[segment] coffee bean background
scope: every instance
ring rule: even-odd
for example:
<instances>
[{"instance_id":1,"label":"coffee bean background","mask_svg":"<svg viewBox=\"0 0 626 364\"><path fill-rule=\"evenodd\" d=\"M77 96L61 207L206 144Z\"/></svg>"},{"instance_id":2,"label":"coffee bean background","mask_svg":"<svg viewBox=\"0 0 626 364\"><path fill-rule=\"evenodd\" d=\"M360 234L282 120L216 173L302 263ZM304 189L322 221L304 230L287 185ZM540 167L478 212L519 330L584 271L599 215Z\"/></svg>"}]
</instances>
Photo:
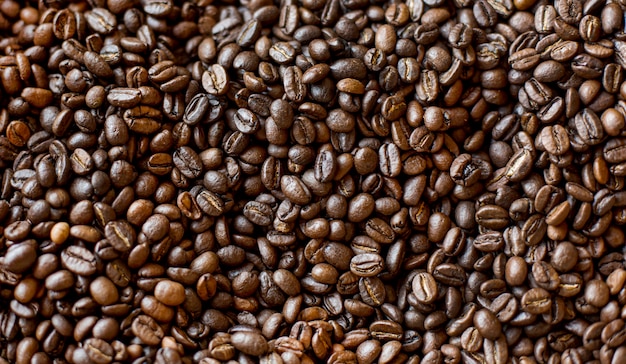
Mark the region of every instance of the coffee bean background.
<instances>
[{"instance_id":1,"label":"coffee bean background","mask_svg":"<svg viewBox=\"0 0 626 364\"><path fill-rule=\"evenodd\" d=\"M0 6L0 363L108 364L113 363L203 364L228 363L620 364L626 361L626 188L626 55L625 0L214 0L4 0Z\"/></svg>"}]
</instances>

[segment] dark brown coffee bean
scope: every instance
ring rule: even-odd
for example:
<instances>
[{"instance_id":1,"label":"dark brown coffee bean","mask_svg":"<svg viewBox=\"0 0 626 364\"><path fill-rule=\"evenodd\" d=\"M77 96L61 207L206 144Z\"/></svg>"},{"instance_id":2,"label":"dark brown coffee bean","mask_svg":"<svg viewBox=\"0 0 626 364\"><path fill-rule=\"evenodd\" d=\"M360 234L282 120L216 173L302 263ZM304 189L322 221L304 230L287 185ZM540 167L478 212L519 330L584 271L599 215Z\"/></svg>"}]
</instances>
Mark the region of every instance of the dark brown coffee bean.
<instances>
[{"instance_id":1,"label":"dark brown coffee bean","mask_svg":"<svg viewBox=\"0 0 626 364\"><path fill-rule=\"evenodd\" d=\"M184 287L179 283L168 280L162 280L157 283L154 289L155 298L164 304L171 306L176 306L183 303L185 299Z\"/></svg>"},{"instance_id":2,"label":"dark brown coffee bean","mask_svg":"<svg viewBox=\"0 0 626 364\"><path fill-rule=\"evenodd\" d=\"M466 280L466 276L465 273L461 267L455 264L443 263L435 267L432 274L435 279L445 284L453 286L459 286L463 285Z\"/></svg>"},{"instance_id":3,"label":"dark brown coffee bean","mask_svg":"<svg viewBox=\"0 0 626 364\"><path fill-rule=\"evenodd\" d=\"M205 90L210 94L215 95L223 95L227 91L227 87L229 79L227 74L224 68L221 65L217 64L204 72L202 76L202 85Z\"/></svg>"},{"instance_id":4,"label":"dark brown coffee bean","mask_svg":"<svg viewBox=\"0 0 626 364\"><path fill-rule=\"evenodd\" d=\"M61 261L64 267L76 275L88 276L96 273L96 258L93 253L85 248L78 246L70 246L61 253Z\"/></svg>"},{"instance_id":5,"label":"dark brown coffee bean","mask_svg":"<svg viewBox=\"0 0 626 364\"><path fill-rule=\"evenodd\" d=\"M375 321L369 327L371 335L376 339L381 340L400 340L402 336L403 332L402 328L399 324L389 320L381 320Z\"/></svg>"},{"instance_id":6,"label":"dark brown coffee bean","mask_svg":"<svg viewBox=\"0 0 626 364\"><path fill-rule=\"evenodd\" d=\"M108 361L112 361L115 353L113 347L107 342L101 339L97 338L90 338L85 341L84 349L89 359L93 361L101 361L105 362Z\"/></svg>"},{"instance_id":7,"label":"dark brown coffee bean","mask_svg":"<svg viewBox=\"0 0 626 364\"><path fill-rule=\"evenodd\" d=\"M132 328L133 334L137 336L143 342L149 345L156 345L160 342L164 335L163 331L157 323L149 316L143 315L139 315L133 320L132 324Z\"/></svg>"},{"instance_id":8,"label":"dark brown coffee bean","mask_svg":"<svg viewBox=\"0 0 626 364\"><path fill-rule=\"evenodd\" d=\"M502 334L501 329L501 325L495 315L490 311L486 309L482 309L477 311L474 315L474 325L478 330L481 335L486 339L491 340L497 340Z\"/></svg>"},{"instance_id":9,"label":"dark brown coffee bean","mask_svg":"<svg viewBox=\"0 0 626 364\"><path fill-rule=\"evenodd\" d=\"M183 146L174 151L173 155L172 160L174 164L186 178L195 178L199 176L202 172L202 162L198 154L192 149L186 146Z\"/></svg>"},{"instance_id":10,"label":"dark brown coffee bean","mask_svg":"<svg viewBox=\"0 0 626 364\"><path fill-rule=\"evenodd\" d=\"M501 229L508 225L508 221L509 217L508 212L499 206L495 205L487 205L479 208L476 212L476 220L478 224L490 229Z\"/></svg>"},{"instance_id":11,"label":"dark brown coffee bean","mask_svg":"<svg viewBox=\"0 0 626 364\"><path fill-rule=\"evenodd\" d=\"M550 308L551 304L551 300L550 295L545 289L541 288L532 288L523 295L521 301L521 305L523 310L532 314L538 314L547 312Z\"/></svg>"},{"instance_id":12,"label":"dark brown coffee bean","mask_svg":"<svg viewBox=\"0 0 626 364\"><path fill-rule=\"evenodd\" d=\"M107 101L115 106L127 108L131 108L139 104L141 100L141 93L138 89L128 88L116 88L111 90L107 96Z\"/></svg>"},{"instance_id":13,"label":"dark brown coffee bean","mask_svg":"<svg viewBox=\"0 0 626 364\"><path fill-rule=\"evenodd\" d=\"M90 27L95 31L102 34L107 34L111 32L116 27L117 23L115 16L105 8L95 8L91 11L85 13L85 19Z\"/></svg>"},{"instance_id":14,"label":"dark brown coffee bean","mask_svg":"<svg viewBox=\"0 0 626 364\"><path fill-rule=\"evenodd\" d=\"M622 144L626 145L622 139L617 138L613 138L608 140L603 149L604 153L604 158L610 163L620 163L626 160L626 149L622 145Z\"/></svg>"},{"instance_id":15,"label":"dark brown coffee bean","mask_svg":"<svg viewBox=\"0 0 626 364\"><path fill-rule=\"evenodd\" d=\"M246 217L253 223L257 225L264 226L270 225L273 219L273 214L271 208L266 204L254 201L248 202L245 207L243 212Z\"/></svg>"},{"instance_id":16,"label":"dark brown coffee bean","mask_svg":"<svg viewBox=\"0 0 626 364\"><path fill-rule=\"evenodd\" d=\"M224 210L224 201L216 194L210 191L206 190L200 191L196 197L197 204L202 211L210 216L218 216L222 214Z\"/></svg>"},{"instance_id":17,"label":"dark brown coffee bean","mask_svg":"<svg viewBox=\"0 0 626 364\"><path fill-rule=\"evenodd\" d=\"M572 61L572 69L575 73L581 77L589 79L593 78L598 77L602 74L602 62L598 59L594 57L587 54L582 54L575 57Z\"/></svg>"},{"instance_id":18,"label":"dark brown coffee bean","mask_svg":"<svg viewBox=\"0 0 626 364\"><path fill-rule=\"evenodd\" d=\"M21 95L22 98L31 105L38 108L43 108L50 105L53 96L51 91L41 88L27 87L22 90Z\"/></svg>"},{"instance_id":19,"label":"dark brown coffee bean","mask_svg":"<svg viewBox=\"0 0 626 364\"><path fill-rule=\"evenodd\" d=\"M562 127L557 125L558 126L543 128L540 135L541 141L542 144L549 153L556 155L561 155L565 153L569 150L570 145L566 130Z\"/></svg>"},{"instance_id":20,"label":"dark brown coffee bean","mask_svg":"<svg viewBox=\"0 0 626 364\"><path fill-rule=\"evenodd\" d=\"M419 301L425 304L429 304L433 302L437 299L438 295L438 287L436 282L432 275L426 272L419 273L413 278L412 285L413 292L418 300Z\"/></svg>"},{"instance_id":21,"label":"dark brown coffee bean","mask_svg":"<svg viewBox=\"0 0 626 364\"><path fill-rule=\"evenodd\" d=\"M537 262L532 265L532 269L531 269L533 277L539 286L548 290L554 290L558 287L560 282L558 274L554 268L550 264L543 262Z\"/></svg>"},{"instance_id":22,"label":"dark brown coffee bean","mask_svg":"<svg viewBox=\"0 0 626 364\"><path fill-rule=\"evenodd\" d=\"M300 68L296 66L290 66L284 71L283 80L283 86L286 94L289 99L295 102L302 102L307 92L306 87L302 79L303 74Z\"/></svg>"},{"instance_id":23,"label":"dark brown coffee bean","mask_svg":"<svg viewBox=\"0 0 626 364\"><path fill-rule=\"evenodd\" d=\"M590 42L594 42L598 40L600 36L601 32L601 24L600 19L594 16L590 15L585 15L580 21L579 27L579 31L581 38L585 41Z\"/></svg>"},{"instance_id":24,"label":"dark brown coffee bean","mask_svg":"<svg viewBox=\"0 0 626 364\"><path fill-rule=\"evenodd\" d=\"M384 262L381 256L377 254L366 253L364 254L355 255L350 262L350 270L356 275L360 277L371 277L376 275L381 272L384 268Z\"/></svg>"},{"instance_id":25,"label":"dark brown coffee bean","mask_svg":"<svg viewBox=\"0 0 626 364\"><path fill-rule=\"evenodd\" d=\"M483 346L485 351L485 358L487 362L496 363L506 363L509 357L509 351L507 342L505 337L501 336L500 338L494 341L493 340L485 339Z\"/></svg>"},{"instance_id":26,"label":"dark brown coffee bean","mask_svg":"<svg viewBox=\"0 0 626 364\"><path fill-rule=\"evenodd\" d=\"M565 69L560 62L553 61L545 61L537 65L533 72L533 76L540 82L552 82L560 80L565 74Z\"/></svg>"},{"instance_id":27,"label":"dark brown coffee bean","mask_svg":"<svg viewBox=\"0 0 626 364\"><path fill-rule=\"evenodd\" d=\"M491 6L489 2L485 1L479 1L474 4L473 10L475 18L479 25L483 27L487 27L495 25L497 18L497 14L493 7Z\"/></svg>"},{"instance_id":28,"label":"dark brown coffee bean","mask_svg":"<svg viewBox=\"0 0 626 364\"><path fill-rule=\"evenodd\" d=\"M119 221L112 221L108 223L105 227L105 235L110 244L117 250L121 252L126 252L130 250L135 245L136 235L135 231L129 223L125 221L121 220Z\"/></svg>"},{"instance_id":29,"label":"dark brown coffee bean","mask_svg":"<svg viewBox=\"0 0 626 364\"><path fill-rule=\"evenodd\" d=\"M305 205L309 203L311 199L311 194L308 188L297 176L289 175L284 175L280 181L281 189L287 198L293 202L300 205Z\"/></svg>"},{"instance_id":30,"label":"dark brown coffee bean","mask_svg":"<svg viewBox=\"0 0 626 364\"><path fill-rule=\"evenodd\" d=\"M36 248L33 240L27 241L12 245L7 251L4 257L4 268L10 272L17 273L22 273L32 266L37 258Z\"/></svg>"}]
</instances>

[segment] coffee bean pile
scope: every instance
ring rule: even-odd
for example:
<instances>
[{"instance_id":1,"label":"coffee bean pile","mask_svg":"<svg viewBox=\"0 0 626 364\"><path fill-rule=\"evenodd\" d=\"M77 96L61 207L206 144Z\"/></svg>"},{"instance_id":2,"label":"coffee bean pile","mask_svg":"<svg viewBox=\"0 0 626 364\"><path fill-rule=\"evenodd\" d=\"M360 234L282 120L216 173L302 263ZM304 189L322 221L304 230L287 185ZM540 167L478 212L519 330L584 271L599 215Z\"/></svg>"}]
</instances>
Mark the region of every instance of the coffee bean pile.
<instances>
[{"instance_id":1,"label":"coffee bean pile","mask_svg":"<svg viewBox=\"0 0 626 364\"><path fill-rule=\"evenodd\" d=\"M626 37L624 0L238 0L49 0L29 1L3 0L0 11L0 363L108 364L113 363L203 364L228 363L620 364L626 361L626 279L624 226L626 222Z\"/></svg>"}]
</instances>

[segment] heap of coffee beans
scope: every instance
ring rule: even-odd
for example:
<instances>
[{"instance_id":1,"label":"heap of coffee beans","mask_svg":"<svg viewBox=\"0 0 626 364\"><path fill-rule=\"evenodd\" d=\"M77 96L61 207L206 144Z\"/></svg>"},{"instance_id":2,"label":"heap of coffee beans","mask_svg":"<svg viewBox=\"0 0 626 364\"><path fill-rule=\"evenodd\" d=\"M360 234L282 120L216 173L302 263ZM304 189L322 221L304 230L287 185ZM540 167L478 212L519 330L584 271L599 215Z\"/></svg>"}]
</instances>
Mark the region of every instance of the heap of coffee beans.
<instances>
[{"instance_id":1,"label":"heap of coffee beans","mask_svg":"<svg viewBox=\"0 0 626 364\"><path fill-rule=\"evenodd\" d=\"M626 42L624 0L187 0L3 0L0 11L0 363L122 363L197 364L236 363L617 364L626 361L626 283L624 226L626 222Z\"/></svg>"}]
</instances>

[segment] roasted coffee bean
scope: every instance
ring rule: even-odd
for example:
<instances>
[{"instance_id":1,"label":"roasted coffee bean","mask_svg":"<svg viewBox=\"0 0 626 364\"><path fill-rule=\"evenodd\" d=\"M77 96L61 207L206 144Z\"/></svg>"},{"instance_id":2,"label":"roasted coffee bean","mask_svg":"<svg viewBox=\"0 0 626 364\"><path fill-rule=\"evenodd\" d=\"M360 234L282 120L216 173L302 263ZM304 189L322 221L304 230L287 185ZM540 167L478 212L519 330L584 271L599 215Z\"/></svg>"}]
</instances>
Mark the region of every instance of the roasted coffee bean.
<instances>
[{"instance_id":1,"label":"roasted coffee bean","mask_svg":"<svg viewBox=\"0 0 626 364\"><path fill-rule=\"evenodd\" d=\"M88 276L96 273L96 256L90 251L85 248L78 246L70 246L61 253L61 261L64 267L73 273L84 276Z\"/></svg>"},{"instance_id":2,"label":"roasted coffee bean","mask_svg":"<svg viewBox=\"0 0 626 364\"><path fill-rule=\"evenodd\" d=\"M360 277L371 277L376 275L381 272L384 268L384 263L383 258L377 254L367 253L355 255L350 262L350 271L356 275Z\"/></svg>"},{"instance_id":3,"label":"roasted coffee bean","mask_svg":"<svg viewBox=\"0 0 626 364\"><path fill-rule=\"evenodd\" d=\"M227 85L229 80L226 72L224 68L220 65L216 64L202 74L202 86L209 94L214 95L223 95L227 90Z\"/></svg>"},{"instance_id":4,"label":"roasted coffee bean","mask_svg":"<svg viewBox=\"0 0 626 364\"><path fill-rule=\"evenodd\" d=\"M132 330L133 334L137 336L143 342L150 345L154 345L159 342L160 342L164 335L164 333L160 326L150 316L144 315L138 315L132 322Z\"/></svg>"},{"instance_id":5,"label":"roasted coffee bean","mask_svg":"<svg viewBox=\"0 0 626 364\"><path fill-rule=\"evenodd\" d=\"M311 199L311 193L306 185L296 176L290 175L286 175L281 178L280 182L281 190L289 200L297 204L301 205L305 205L309 203Z\"/></svg>"},{"instance_id":6,"label":"roasted coffee bean","mask_svg":"<svg viewBox=\"0 0 626 364\"><path fill-rule=\"evenodd\" d=\"M303 81L303 76L302 72L299 67L295 66L290 66L284 71L283 80L283 86L285 93L289 99L295 102L301 102L307 94L306 87Z\"/></svg>"},{"instance_id":7,"label":"roasted coffee bean","mask_svg":"<svg viewBox=\"0 0 626 364\"><path fill-rule=\"evenodd\" d=\"M509 222L509 216L508 212L499 206L495 205L488 205L482 206L476 211L475 219L478 224L487 228L496 230L501 229L507 226Z\"/></svg>"},{"instance_id":8,"label":"roasted coffee bean","mask_svg":"<svg viewBox=\"0 0 626 364\"><path fill-rule=\"evenodd\" d=\"M626 160L626 154L624 149L623 144L626 145L622 139L618 138L612 138L607 141L603 148L604 157L608 163L620 163Z\"/></svg>"},{"instance_id":9,"label":"roasted coffee bean","mask_svg":"<svg viewBox=\"0 0 626 364\"><path fill-rule=\"evenodd\" d=\"M496 340L502 335L500 323L494 314L490 311L486 309L482 309L477 311L474 315L474 325L477 329L480 334L486 339L491 340Z\"/></svg>"},{"instance_id":10,"label":"roasted coffee bean","mask_svg":"<svg viewBox=\"0 0 626 364\"><path fill-rule=\"evenodd\" d=\"M532 314L538 314L547 312L550 308L551 304L551 300L550 295L545 289L541 288L532 288L524 294L521 300L521 308L525 311Z\"/></svg>"},{"instance_id":11,"label":"roasted coffee bean","mask_svg":"<svg viewBox=\"0 0 626 364\"><path fill-rule=\"evenodd\" d=\"M558 125L556 126L543 128L541 132L540 138L542 146L546 149L547 152L557 156L565 153L569 150L570 144L569 138L565 129Z\"/></svg>"},{"instance_id":12,"label":"roasted coffee bean","mask_svg":"<svg viewBox=\"0 0 626 364\"><path fill-rule=\"evenodd\" d=\"M172 160L174 164L186 178L195 178L199 176L202 172L202 162L198 154L192 149L188 147L184 146L180 148L173 152Z\"/></svg>"},{"instance_id":13,"label":"roasted coffee bean","mask_svg":"<svg viewBox=\"0 0 626 364\"><path fill-rule=\"evenodd\" d=\"M111 90L107 96L107 101L113 105L119 107L131 108L137 105L141 102L141 93L138 89L128 88L116 88Z\"/></svg>"},{"instance_id":14,"label":"roasted coffee bean","mask_svg":"<svg viewBox=\"0 0 626 364\"><path fill-rule=\"evenodd\" d=\"M121 220L119 221L112 221L106 224L105 229L105 235L108 241L112 247L121 252L125 252L131 250L135 243L136 237L136 233L132 226L126 221Z\"/></svg>"},{"instance_id":15,"label":"roasted coffee bean","mask_svg":"<svg viewBox=\"0 0 626 364\"><path fill-rule=\"evenodd\" d=\"M473 10L475 18L479 25L483 27L487 27L495 25L497 18L497 14L494 8L490 4L489 2L485 1L479 1L474 4Z\"/></svg>"},{"instance_id":16,"label":"roasted coffee bean","mask_svg":"<svg viewBox=\"0 0 626 364\"><path fill-rule=\"evenodd\" d=\"M179 283L168 280L162 280L155 285L154 292L155 298L161 302L167 305L172 306L176 306L183 303L185 299L184 287Z\"/></svg>"},{"instance_id":17,"label":"roasted coffee bean","mask_svg":"<svg viewBox=\"0 0 626 364\"><path fill-rule=\"evenodd\" d=\"M429 304L433 302L437 299L438 293L438 287L436 282L432 275L426 272L422 272L414 276L412 283L413 294L414 293L417 300L425 304Z\"/></svg>"}]
</instances>

